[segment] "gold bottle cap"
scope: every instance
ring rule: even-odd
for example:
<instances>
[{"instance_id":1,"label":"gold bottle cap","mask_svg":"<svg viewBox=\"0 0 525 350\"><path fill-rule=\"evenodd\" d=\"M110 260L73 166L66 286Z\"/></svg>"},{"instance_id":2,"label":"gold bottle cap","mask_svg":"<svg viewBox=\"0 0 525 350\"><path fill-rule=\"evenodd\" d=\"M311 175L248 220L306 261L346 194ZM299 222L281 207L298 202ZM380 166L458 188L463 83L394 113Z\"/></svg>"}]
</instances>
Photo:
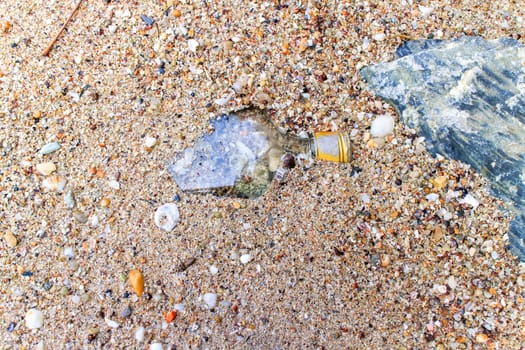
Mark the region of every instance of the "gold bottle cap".
<instances>
[{"instance_id":1,"label":"gold bottle cap","mask_svg":"<svg viewBox=\"0 0 525 350\"><path fill-rule=\"evenodd\" d=\"M350 162L352 159L352 155L351 144L347 133L339 132L316 132L314 134L316 155L316 159L321 160L337 162Z\"/></svg>"}]
</instances>

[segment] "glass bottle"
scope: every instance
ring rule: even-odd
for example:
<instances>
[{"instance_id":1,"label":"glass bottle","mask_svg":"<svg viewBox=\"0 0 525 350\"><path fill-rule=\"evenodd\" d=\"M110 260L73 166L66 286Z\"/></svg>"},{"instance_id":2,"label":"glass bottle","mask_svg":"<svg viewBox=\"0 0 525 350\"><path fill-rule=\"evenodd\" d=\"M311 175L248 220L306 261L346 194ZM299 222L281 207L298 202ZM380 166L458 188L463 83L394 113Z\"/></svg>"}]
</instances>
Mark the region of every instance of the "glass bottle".
<instances>
[{"instance_id":1,"label":"glass bottle","mask_svg":"<svg viewBox=\"0 0 525 350\"><path fill-rule=\"evenodd\" d=\"M304 138L287 134L277 128L263 110L252 108L243 110L220 116L212 121L213 131L200 138L193 147L188 148L181 153L174 162L168 165L168 169L182 191L193 191L212 192L216 194L252 198L259 196L266 190L278 170L283 170L283 156L289 154L300 155L308 159L341 162L351 162L351 146L348 134L340 132L316 132L310 137Z\"/></svg>"}]
</instances>

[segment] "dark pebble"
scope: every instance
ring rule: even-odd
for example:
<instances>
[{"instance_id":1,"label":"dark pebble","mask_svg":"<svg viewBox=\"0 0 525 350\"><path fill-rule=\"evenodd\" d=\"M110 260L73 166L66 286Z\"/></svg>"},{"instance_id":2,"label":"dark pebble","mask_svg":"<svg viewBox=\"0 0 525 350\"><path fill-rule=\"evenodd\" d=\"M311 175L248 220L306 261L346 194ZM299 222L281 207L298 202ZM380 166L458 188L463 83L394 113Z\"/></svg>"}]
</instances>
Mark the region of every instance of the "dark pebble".
<instances>
[{"instance_id":1,"label":"dark pebble","mask_svg":"<svg viewBox=\"0 0 525 350\"><path fill-rule=\"evenodd\" d=\"M14 329L16 325L14 322L10 322L7 328L8 333L9 332L12 332Z\"/></svg>"}]
</instances>

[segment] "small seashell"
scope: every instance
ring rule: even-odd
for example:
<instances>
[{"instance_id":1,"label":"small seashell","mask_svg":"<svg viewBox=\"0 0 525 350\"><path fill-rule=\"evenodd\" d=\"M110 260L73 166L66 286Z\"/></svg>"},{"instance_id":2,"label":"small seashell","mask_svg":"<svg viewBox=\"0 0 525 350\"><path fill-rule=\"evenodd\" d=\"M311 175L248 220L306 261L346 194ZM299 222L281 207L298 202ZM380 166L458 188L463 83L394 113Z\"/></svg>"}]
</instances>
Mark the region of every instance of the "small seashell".
<instances>
[{"instance_id":1,"label":"small seashell","mask_svg":"<svg viewBox=\"0 0 525 350\"><path fill-rule=\"evenodd\" d=\"M42 185L45 189L49 191L62 192L66 184L66 179L59 175L53 175L43 180Z\"/></svg>"},{"instance_id":2,"label":"small seashell","mask_svg":"<svg viewBox=\"0 0 525 350\"><path fill-rule=\"evenodd\" d=\"M172 230L176 226L179 221L179 212L176 203L166 203L158 208L154 216L154 220L156 225L162 230L167 232Z\"/></svg>"},{"instance_id":3,"label":"small seashell","mask_svg":"<svg viewBox=\"0 0 525 350\"><path fill-rule=\"evenodd\" d=\"M143 294L144 290L144 279L143 275L141 271L137 269L134 269L129 272L128 276L128 280L130 285L136 294L139 298Z\"/></svg>"},{"instance_id":4,"label":"small seashell","mask_svg":"<svg viewBox=\"0 0 525 350\"><path fill-rule=\"evenodd\" d=\"M26 313L25 320L26 326L30 329L37 329L43 326L43 313L40 311L36 309L31 309Z\"/></svg>"},{"instance_id":5,"label":"small seashell","mask_svg":"<svg viewBox=\"0 0 525 350\"><path fill-rule=\"evenodd\" d=\"M61 147L59 143L57 142L54 142L44 145L40 151L40 154L45 155L52 153L56 151Z\"/></svg>"},{"instance_id":6,"label":"small seashell","mask_svg":"<svg viewBox=\"0 0 525 350\"><path fill-rule=\"evenodd\" d=\"M49 175L55 171L56 169L56 165L52 162L44 162L36 165L36 169L40 174L45 176Z\"/></svg>"}]
</instances>

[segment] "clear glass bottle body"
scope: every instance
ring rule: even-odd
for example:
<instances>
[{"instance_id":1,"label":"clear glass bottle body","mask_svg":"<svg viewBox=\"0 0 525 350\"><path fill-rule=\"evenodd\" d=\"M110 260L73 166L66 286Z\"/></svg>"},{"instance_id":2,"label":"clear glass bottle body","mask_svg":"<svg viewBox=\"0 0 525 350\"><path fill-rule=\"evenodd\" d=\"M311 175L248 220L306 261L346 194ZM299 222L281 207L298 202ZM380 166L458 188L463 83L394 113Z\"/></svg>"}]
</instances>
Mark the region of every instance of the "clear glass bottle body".
<instances>
[{"instance_id":1,"label":"clear glass bottle body","mask_svg":"<svg viewBox=\"0 0 525 350\"><path fill-rule=\"evenodd\" d=\"M198 140L194 147L187 148L168 168L179 186L184 191L200 191L252 198L261 195L267 188L281 165L283 156L288 153L304 155L308 158L333 161L348 162L351 158L351 150L348 135L341 133L315 133L311 138L303 138L289 135L280 131L261 110L251 108L227 115L223 115L212 121L214 131Z\"/></svg>"}]
</instances>

